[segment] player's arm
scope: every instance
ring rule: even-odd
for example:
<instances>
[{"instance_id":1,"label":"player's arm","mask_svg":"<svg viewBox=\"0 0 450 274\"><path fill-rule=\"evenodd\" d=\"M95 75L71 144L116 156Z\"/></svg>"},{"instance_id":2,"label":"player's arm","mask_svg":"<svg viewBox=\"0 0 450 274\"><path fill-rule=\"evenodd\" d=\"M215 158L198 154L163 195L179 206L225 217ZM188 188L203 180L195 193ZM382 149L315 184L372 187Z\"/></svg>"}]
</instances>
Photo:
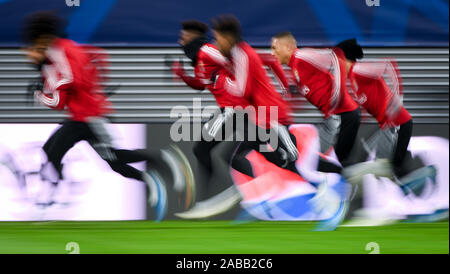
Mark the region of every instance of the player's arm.
<instances>
[{"instance_id":1,"label":"player's arm","mask_svg":"<svg viewBox=\"0 0 450 274\"><path fill-rule=\"evenodd\" d=\"M283 90L283 94L290 90L290 88L288 80L285 74L282 66L279 62L273 55L265 53L259 53L259 55L264 65L268 66L273 72L275 75L279 83Z\"/></svg>"},{"instance_id":2,"label":"player's arm","mask_svg":"<svg viewBox=\"0 0 450 274\"><path fill-rule=\"evenodd\" d=\"M41 103L51 108L59 110L63 110L65 106L66 102L67 91L60 89L56 89L51 92L51 94L44 93L44 92L39 90L35 91L35 98Z\"/></svg>"},{"instance_id":3,"label":"player's arm","mask_svg":"<svg viewBox=\"0 0 450 274\"><path fill-rule=\"evenodd\" d=\"M247 54L241 49L237 47L232 51L233 67L232 71L234 72L234 80L231 78L227 78L224 86L226 91L232 95L238 97L242 97L246 94L246 90L248 81L249 71L249 58Z\"/></svg>"},{"instance_id":4,"label":"player's arm","mask_svg":"<svg viewBox=\"0 0 450 274\"><path fill-rule=\"evenodd\" d=\"M328 58L329 56L329 61L330 71L333 77L333 89L331 94L330 103L329 101L330 106L329 110L330 112L334 111L339 104L341 96L341 92L343 85L346 85L346 72L344 63L345 57L341 49L336 48L329 51Z\"/></svg>"},{"instance_id":5,"label":"player's arm","mask_svg":"<svg viewBox=\"0 0 450 274\"><path fill-rule=\"evenodd\" d=\"M200 90L201 91L205 89L207 87L201 81L194 77L188 75L184 69L182 63L178 61L174 61L170 69L190 87L196 90Z\"/></svg>"},{"instance_id":6,"label":"player's arm","mask_svg":"<svg viewBox=\"0 0 450 274\"><path fill-rule=\"evenodd\" d=\"M402 81L399 69L395 60L384 60L382 63L382 68L383 73L379 76L382 76L385 81L388 85L393 94L395 94L401 96L403 95L402 85Z\"/></svg>"},{"instance_id":7,"label":"player's arm","mask_svg":"<svg viewBox=\"0 0 450 274\"><path fill-rule=\"evenodd\" d=\"M392 60L379 60L367 63L360 72L360 73L377 81L381 82L382 86L384 86L385 92L385 99L387 103L385 110L387 117L391 118L395 116L400 109L402 105L402 90L401 79L399 71L396 62Z\"/></svg>"},{"instance_id":8,"label":"player's arm","mask_svg":"<svg viewBox=\"0 0 450 274\"><path fill-rule=\"evenodd\" d=\"M386 115L389 119L393 119L397 114L403 105L403 97L402 82L399 70L397 64L394 60L386 60L383 62L384 68L382 77L388 87L388 104L386 108Z\"/></svg>"},{"instance_id":9,"label":"player's arm","mask_svg":"<svg viewBox=\"0 0 450 274\"><path fill-rule=\"evenodd\" d=\"M47 87L45 94L43 91L39 90L35 92L35 97L38 101L47 106L51 108L60 110L64 109L66 104L67 94L73 87L77 76L75 71L74 60L66 54L66 52L62 49L56 49L52 51L50 57L53 63L51 67L55 68L56 72L53 76L57 73L62 77L57 81L53 81L54 77L50 77L46 76L46 83L44 84L44 88Z\"/></svg>"},{"instance_id":10,"label":"player's arm","mask_svg":"<svg viewBox=\"0 0 450 274\"><path fill-rule=\"evenodd\" d=\"M348 90L349 95L351 96L354 101L358 103L358 105L362 106L361 111L361 122L365 122L367 120L366 116L369 117L369 116L365 114L369 114L364 106L364 104L367 100L366 95L360 96L358 95L361 94L359 85L357 84L358 82L357 77L354 73L350 73L348 77L350 82L350 87ZM358 63L355 64L355 68L356 67L362 64L358 62Z\"/></svg>"}]
</instances>

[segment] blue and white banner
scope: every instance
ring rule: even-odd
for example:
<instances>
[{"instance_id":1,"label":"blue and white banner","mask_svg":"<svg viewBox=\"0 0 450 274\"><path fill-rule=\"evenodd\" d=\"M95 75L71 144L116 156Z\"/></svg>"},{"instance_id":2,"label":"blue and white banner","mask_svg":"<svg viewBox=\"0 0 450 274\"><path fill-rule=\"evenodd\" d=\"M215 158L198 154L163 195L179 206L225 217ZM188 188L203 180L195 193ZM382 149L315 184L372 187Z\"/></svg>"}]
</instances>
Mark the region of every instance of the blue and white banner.
<instances>
[{"instance_id":1,"label":"blue and white banner","mask_svg":"<svg viewBox=\"0 0 450 274\"><path fill-rule=\"evenodd\" d=\"M255 46L268 46L272 35L285 30L291 31L297 38L301 45L329 46L348 38L355 37L365 46L448 46L449 24L449 0L299 0L295 1L285 0L250 0L236 1L232 0L214 1L199 0L187 1L174 0L156 1L128 0L48 0L44 1L24 0L0 0L0 46L16 46L21 44L20 33L21 26L26 15L38 10L54 10L68 20L67 35L78 42L109 46L176 46L180 22L187 19L194 18L207 22L218 14L231 13L238 17L242 23L244 38Z\"/></svg>"}]
</instances>

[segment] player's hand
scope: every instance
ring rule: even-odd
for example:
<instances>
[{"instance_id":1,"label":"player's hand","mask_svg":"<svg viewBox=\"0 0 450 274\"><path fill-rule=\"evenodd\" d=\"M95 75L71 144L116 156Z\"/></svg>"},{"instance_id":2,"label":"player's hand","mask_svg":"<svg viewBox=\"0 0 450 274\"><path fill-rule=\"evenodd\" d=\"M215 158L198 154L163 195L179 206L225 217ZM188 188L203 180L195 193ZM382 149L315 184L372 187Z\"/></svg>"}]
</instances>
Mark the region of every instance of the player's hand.
<instances>
[{"instance_id":1,"label":"player's hand","mask_svg":"<svg viewBox=\"0 0 450 274\"><path fill-rule=\"evenodd\" d=\"M30 82L27 88L27 104L29 105L34 103L34 102L38 101L39 96L43 89L43 84L41 80L34 80Z\"/></svg>"},{"instance_id":2,"label":"player's hand","mask_svg":"<svg viewBox=\"0 0 450 274\"><path fill-rule=\"evenodd\" d=\"M185 74L184 65L183 61L180 58L178 61L174 61L172 64L171 69L176 75L181 77L181 76Z\"/></svg>"},{"instance_id":3,"label":"player's hand","mask_svg":"<svg viewBox=\"0 0 450 274\"><path fill-rule=\"evenodd\" d=\"M28 104L33 105L33 104L35 105L39 105L41 101L42 91L38 90L35 90L31 95L30 93L30 99L31 97L32 95L33 97L33 99L31 99L28 100Z\"/></svg>"},{"instance_id":4,"label":"player's hand","mask_svg":"<svg viewBox=\"0 0 450 274\"><path fill-rule=\"evenodd\" d=\"M29 92L33 92L37 90L42 91L43 88L43 84L41 80L40 79L38 80L34 80L29 83L27 87L27 91Z\"/></svg>"},{"instance_id":5,"label":"player's hand","mask_svg":"<svg viewBox=\"0 0 450 274\"><path fill-rule=\"evenodd\" d=\"M171 68L174 61L174 58L169 55L165 55L164 57L164 61L165 65L169 68Z\"/></svg>"}]
</instances>

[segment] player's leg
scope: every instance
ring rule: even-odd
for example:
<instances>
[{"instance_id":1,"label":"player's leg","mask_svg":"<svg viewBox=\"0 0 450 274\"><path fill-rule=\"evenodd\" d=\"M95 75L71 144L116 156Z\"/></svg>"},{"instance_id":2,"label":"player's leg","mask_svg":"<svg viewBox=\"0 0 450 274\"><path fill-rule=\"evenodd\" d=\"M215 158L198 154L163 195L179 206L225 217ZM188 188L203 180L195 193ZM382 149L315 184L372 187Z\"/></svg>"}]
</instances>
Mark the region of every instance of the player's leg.
<instances>
[{"instance_id":1,"label":"player's leg","mask_svg":"<svg viewBox=\"0 0 450 274\"><path fill-rule=\"evenodd\" d=\"M306 180L315 185L319 184L325 181L324 174L318 170L320 159L319 155L320 145L319 137L317 138L306 147L303 148L302 159L298 159L299 152L297 150L297 137L288 130L288 126L280 125L277 130L278 136L279 148L273 153L272 158L280 158L281 152L290 150L292 154L296 154L298 158L293 161L285 156L281 156L282 160L287 163L281 166L275 161L271 161L271 162L298 174ZM332 171L339 171L341 168L331 163L327 164ZM281 160L277 159L278 163ZM265 158L270 161L268 157Z\"/></svg>"},{"instance_id":2,"label":"player's leg","mask_svg":"<svg viewBox=\"0 0 450 274\"><path fill-rule=\"evenodd\" d=\"M133 150L119 149L114 149L115 154L117 155L120 162L128 164L131 163L135 163L145 161L149 163L151 165L155 165L159 162L162 157L162 154L160 150L154 149L137 149Z\"/></svg>"},{"instance_id":3,"label":"player's leg","mask_svg":"<svg viewBox=\"0 0 450 274\"><path fill-rule=\"evenodd\" d=\"M112 144L112 137L106 128L106 120L102 118L94 118L83 124L83 128L86 133L84 137L99 155L104 160L108 163L111 169L127 178L134 179L145 183L149 190L149 201L150 205L159 208L162 203L163 205L161 208L165 211L165 206L167 202L166 192L164 182L158 176L141 171L127 164L119 158ZM139 155L127 152L127 154L137 158ZM164 212L157 214L164 216ZM122 151L122 157L124 152Z\"/></svg>"},{"instance_id":4,"label":"player's leg","mask_svg":"<svg viewBox=\"0 0 450 274\"><path fill-rule=\"evenodd\" d=\"M332 115L326 119L325 120L318 128L320 141L320 152L324 154L328 152L329 150L335 146L341 122L341 117L338 115Z\"/></svg>"},{"instance_id":5,"label":"player's leg","mask_svg":"<svg viewBox=\"0 0 450 274\"><path fill-rule=\"evenodd\" d=\"M210 179L213 172L213 168L212 164L213 160L211 155L212 151L221 141L212 140L208 141L202 138L201 140L196 142L193 147L193 152L197 160L198 165L197 172L197 177L200 178L200 181L207 183Z\"/></svg>"},{"instance_id":6,"label":"player's leg","mask_svg":"<svg viewBox=\"0 0 450 274\"><path fill-rule=\"evenodd\" d=\"M138 153L133 153L129 151L123 150L117 150L113 147L112 143L112 139L107 130L106 131L106 127L98 122L95 123L95 126L91 121L88 123L84 123L84 129L87 133L85 136L86 139L103 160L107 162L113 170L125 177L145 182L145 176L143 172L127 164L127 160L137 160L141 161L146 159L141 157ZM122 159L117 156L125 157L123 156L129 157L129 159ZM119 151L119 155L115 153Z\"/></svg>"},{"instance_id":7,"label":"player's leg","mask_svg":"<svg viewBox=\"0 0 450 274\"><path fill-rule=\"evenodd\" d=\"M47 157L47 162L42 165L41 170L41 175L44 179L49 181L55 183L62 179L63 179L62 169L62 165L61 161L64 156L70 148L71 148L78 142L83 139L84 132L82 127L80 126L80 122L70 121L65 121L62 125L57 131L52 134L52 135L44 145L43 149Z\"/></svg>"},{"instance_id":8,"label":"player's leg","mask_svg":"<svg viewBox=\"0 0 450 274\"><path fill-rule=\"evenodd\" d=\"M340 124L336 142L335 147L334 145L335 152L339 160L344 167L352 164L349 160L349 156L354 146L356 139L357 134L360 126L361 118L361 113L359 108L353 111L339 114L340 118Z\"/></svg>"},{"instance_id":9,"label":"player's leg","mask_svg":"<svg viewBox=\"0 0 450 274\"><path fill-rule=\"evenodd\" d=\"M398 131L397 140L392 159L392 164L393 172L396 177L394 181L399 185L405 194L412 192L416 194L420 193L425 185L427 178L430 178L432 182L435 182L435 178L437 174L437 171L434 165L425 166L412 170L405 167L405 159L408 152L407 149L412 135L413 121L409 119L409 121L401 125Z\"/></svg>"},{"instance_id":10,"label":"player's leg","mask_svg":"<svg viewBox=\"0 0 450 274\"><path fill-rule=\"evenodd\" d=\"M324 180L323 175L318 171L319 151L319 141L315 142L316 146L307 148L313 153L304 154L303 159L298 160L297 141L296 136L288 130L288 126L282 125L277 125L276 129L268 133L276 133L277 142L278 146L272 151L266 152L261 152L261 145L268 145L268 142L257 139L257 141L246 141L241 144L233 160L233 168L249 176L254 177L251 168L251 164L245 157L251 150L255 150L262 154L268 161L282 168L284 168L296 173L305 179L313 183L319 183ZM295 155L294 161L289 155Z\"/></svg>"},{"instance_id":11,"label":"player's leg","mask_svg":"<svg viewBox=\"0 0 450 274\"><path fill-rule=\"evenodd\" d=\"M98 139L102 141L100 144L107 144L115 155L117 159L112 163L116 169L122 172L131 169L121 166L120 164L126 164L145 161L151 166L169 170L172 176L175 190L179 192L186 190L187 187L194 187L194 180L189 162L185 160L185 157L181 150L174 146L168 149L157 150L153 149L140 149L134 150L116 149L112 147L112 138L106 128L107 120L102 118L95 118L90 120L88 124ZM136 176L137 172L131 172L132 176ZM130 174L127 171L126 174Z\"/></svg>"},{"instance_id":12,"label":"player's leg","mask_svg":"<svg viewBox=\"0 0 450 274\"><path fill-rule=\"evenodd\" d=\"M378 159L374 161L360 163L356 163L354 157L350 157L355 149L355 142L359 127L361 118L360 117L360 110L359 108L353 111L340 114L341 122L336 144L335 147L335 151L338 158L344 168L341 174L346 178L346 180L354 184L361 183L363 176L367 174L373 174L379 177L390 177L392 173L387 159Z\"/></svg>"},{"instance_id":13,"label":"player's leg","mask_svg":"<svg viewBox=\"0 0 450 274\"><path fill-rule=\"evenodd\" d=\"M140 180L141 176L139 176L137 172L132 169L124 168L120 165L120 162L112 149L109 141L105 142L99 142L100 138L95 135L86 123L73 121L68 121L63 124L51 137L48 142L43 146L47 156L48 164L44 164L42 171L44 176L51 181L56 181L63 178L61 161L68 150L81 140L88 140L94 148L100 155L103 159L110 163L113 163L114 170L119 170L128 177Z\"/></svg>"},{"instance_id":14,"label":"player's leg","mask_svg":"<svg viewBox=\"0 0 450 274\"><path fill-rule=\"evenodd\" d=\"M62 159L67 152L72 147L83 138L83 132L81 128L81 131L79 122L71 121L65 121L51 136L44 145L43 149L47 158L46 162L42 164L40 171L41 178L45 181L49 182L51 188L50 199L53 199L53 196L56 191L59 182L64 179L62 169L63 171ZM52 204L54 201L50 201L48 205Z\"/></svg>"},{"instance_id":15,"label":"player's leg","mask_svg":"<svg viewBox=\"0 0 450 274\"><path fill-rule=\"evenodd\" d=\"M309 143L302 153L302 158L299 160L299 153L297 150L297 140L294 134L289 131L287 126L282 125L278 125L275 131L278 141L278 146L271 152L260 152L261 145L267 145L268 143L260 140L254 141L246 141L241 144L233 160L233 168L251 177L255 177L252 171L251 164L245 157L251 150L255 150L261 153L269 162L298 174L306 180L316 186L326 181L324 174L318 171L319 153L319 139L317 138L313 141ZM294 161L288 157L288 149L292 153L296 155L297 159Z\"/></svg>"},{"instance_id":16,"label":"player's leg","mask_svg":"<svg viewBox=\"0 0 450 274\"><path fill-rule=\"evenodd\" d=\"M234 169L250 177L254 177L251 163L246 157L248 153L253 150L257 151L265 157L270 162L280 167L285 168L290 161L293 162L289 158L289 152L293 155L297 156L297 152L295 138L292 134L290 134L286 126L276 123L276 128L272 128L268 130L263 129L248 119L248 115L243 115L243 127L235 127L237 136L242 136L242 141L238 146L232 158L231 165ZM261 138L260 133L264 132L271 138L276 137L277 139L276 147L273 147L267 150L267 151L261 148L265 147L269 148L270 142ZM249 134L252 130L254 134ZM250 136L254 135L254 138Z\"/></svg>"},{"instance_id":17,"label":"player's leg","mask_svg":"<svg viewBox=\"0 0 450 274\"><path fill-rule=\"evenodd\" d=\"M401 125L398 133L396 145L394 150L394 154L392 160L393 170L395 175L399 178L403 177L407 173L402 168L403 163L406 155L410 139L412 135L413 125L412 119L407 122Z\"/></svg>"},{"instance_id":18,"label":"player's leg","mask_svg":"<svg viewBox=\"0 0 450 274\"><path fill-rule=\"evenodd\" d=\"M247 138L249 129L248 116L244 113L240 113L239 115L235 115L234 118L226 121L222 128L226 130L229 125L230 121L234 121L232 127L233 131L231 135L223 141L215 145L211 151L211 169L212 173L206 186L205 190L210 198L199 202L192 208L188 211L176 215L182 218L205 218L217 215L229 209L241 200L241 196L235 185L231 173L232 166L238 170L247 174L251 174L251 167L249 162L240 152L245 150L241 146ZM247 169L243 168L244 164Z\"/></svg>"},{"instance_id":19,"label":"player's leg","mask_svg":"<svg viewBox=\"0 0 450 274\"><path fill-rule=\"evenodd\" d=\"M228 210L241 201L242 197L234 183L231 173L230 166L237 150L242 141L235 141L229 140L218 143L211 152L212 163L212 175L204 190L207 192L209 198L198 202L192 208L185 212L174 214L181 218L191 219L206 218L218 215Z\"/></svg>"},{"instance_id":20,"label":"player's leg","mask_svg":"<svg viewBox=\"0 0 450 274\"><path fill-rule=\"evenodd\" d=\"M353 184L357 184L361 183L364 175L368 174L372 174L378 177L382 177L393 178L392 165L390 159L392 155L397 137L396 129L392 128L386 129L379 129L374 133L371 136L367 141L362 140L362 147L356 145L352 153L350 162L354 164L349 165L344 168L341 174L346 178L346 180ZM376 160L368 160L368 157L375 152L376 156Z\"/></svg>"},{"instance_id":21,"label":"player's leg","mask_svg":"<svg viewBox=\"0 0 450 274\"><path fill-rule=\"evenodd\" d=\"M252 177L251 164L246 159L246 155L253 150L257 151L265 157L270 162L282 168L287 168L290 163L294 163L298 157L298 153L296 145L296 137L288 131L288 126L277 123L273 123L272 127L267 130L263 129L252 122L245 115L244 124L244 128L239 130L244 137L244 141L239 147L233 160L233 168L239 171L241 169L244 174ZM261 132L265 132L269 137L271 139L276 137L276 147L269 147L269 145L274 146L271 141L263 140L260 135ZM250 137L249 130L253 131L255 134L254 139ZM261 149L267 146L267 150ZM293 171L297 172L294 167Z\"/></svg>"},{"instance_id":22,"label":"player's leg","mask_svg":"<svg viewBox=\"0 0 450 274\"><path fill-rule=\"evenodd\" d=\"M152 168L169 170L172 176L174 187L174 189L178 192L184 191L190 180L193 184L193 178L187 178L190 171L190 167L189 163L184 161L181 158L185 155L175 147L168 149L138 149L134 150L118 149L111 148L117 157L117 162L124 164L146 161Z\"/></svg>"},{"instance_id":23,"label":"player's leg","mask_svg":"<svg viewBox=\"0 0 450 274\"><path fill-rule=\"evenodd\" d=\"M332 115L325 120L318 128L319 133L320 149L320 153L326 154L335 146L341 123L341 117L338 115ZM342 173L342 167L338 166L324 158L320 156L319 161L318 170L322 172L333 173Z\"/></svg>"},{"instance_id":24,"label":"player's leg","mask_svg":"<svg viewBox=\"0 0 450 274\"><path fill-rule=\"evenodd\" d=\"M214 139L208 148L210 151L212 172L213 178L220 178L225 187L233 185L233 181L230 172L230 166L241 172L250 176L252 176L252 172L250 163L245 157L246 153L256 147L256 141L249 141L249 131L254 130L253 124L249 122L247 113L244 112L234 113L232 117L224 122L218 134L220 133L223 141L219 142ZM229 130L233 131L230 133L226 132Z\"/></svg>"},{"instance_id":25,"label":"player's leg","mask_svg":"<svg viewBox=\"0 0 450 274\"><path fill-rule=\"evenodd\" d=\"M239 163L234 161L235 157L238 155L238 151L243 141L230 140L228 141L224 141L219 144L211 151L212 161L212 173L208 185L211 190L212 186L218 190L223 190L235 184L231 176L231 167L237 164L238 171L245 171L239 168Z\"/></svg>"},{"instance_id":26,"label":"player's leg","mask_svg":"<svg viewBox=\"0 0 450 274\"><path fill-rule=\"evenodd\" d=\"M103 118L97 117L92 117L87 123L89 134L89 138L93 140L92 145L96 146L98 152L104 153L102 157L114 159L114 162L126 164L144 161L150 161L156 164L161 157L159 151L147 150L136 150L114 149L112 143L113 139L107 129L107 120ZM110 155L106 155L111 152L114 153Z\"/></svg>"},{"instance_id":27,"label":"player's leg","mask_svg":"<svg viewBox=\"0 0 450 274\"><path fill-rule=\"evenodd\" d=\"M254 141L247 141L240 142L240 144L236 150L236 152L232 159L231 163L231 167L236 170L250 177L255 177L252 166L250 162L246 157L252 150L259 151L259 146L262 142ZM268 161L272 162L277 161L277 158L273 157L274 152L260 152Z\"/></svg>"},{"instance_id":28,"label":"player's leg","mask_svg":"<svg viewBox=\"0 0 450 274\"><path fill-rule=\"evenodd\" d=\"M322 172L331 173L336 173L340 174L342 171L342 167L339 166L321 157L319 157L318 171Z\"/></svg>"}]
</instances>

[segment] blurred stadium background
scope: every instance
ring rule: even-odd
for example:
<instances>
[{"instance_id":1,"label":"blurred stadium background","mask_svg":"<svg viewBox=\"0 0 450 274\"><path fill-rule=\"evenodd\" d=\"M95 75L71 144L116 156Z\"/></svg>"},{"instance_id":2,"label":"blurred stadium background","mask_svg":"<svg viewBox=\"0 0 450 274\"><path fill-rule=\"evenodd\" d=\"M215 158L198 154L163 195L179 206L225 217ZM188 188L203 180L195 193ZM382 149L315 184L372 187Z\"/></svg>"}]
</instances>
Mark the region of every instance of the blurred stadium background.
<instances>
[{"instance_id":1,"label":"blurred stadium background","mask_svg":"<svg viewBox=\"0 0 450 274\"><path fill-rule=\"evenodd\" d=\"M54 0L41 1L21 0L0 0L0 123L4 125L51 124L60 123L65 115L40 106L30 106L26 104L27 84L38 75L29 64L21 50L20 27L26 15L37 10L55 10L68 21L67 31L68 37L80 43L87 43L103 47L110 54L111 70L108 86L120 88L110 98L115 107L115 113L110 116L112 123L145 125L144 137L147 147L162 148L172 143L169 136L170 124L176 120L170 117L170 111L174 106L185 105L192 111L192 98L201 98L202 106L215 104L213 97L207 92L199 93L191 89L181 82L174 81L174 76L164 62L166 54L184 60L186 69L192 73L192 68L176 43L181 20L193 18L206 21L218 14L233 13L241 20L245 40L261 50L269 52L270 37L279 31L288 30L295 35L301 46L325 47L355 36L364 47L367 59L385 57L393 57L397 59L403 79L405 107L412 115L415 122L413 136L438 136L448 139L449 125L449 95L448 0L419 1L394 0L384 1L348 0L283 0L277 1L261 0L231 1L190 1L86 0L76 1ZM295 120L299 123L320 123L321 114L301 98L293 98ZM430 244L429 252L448 252L448 223L439 223L441 235L435 242L425 237L423 241ZM324 249L267 249L268 253L272 252L315 253L328 250ZM377 126L374 120L365 115L361 136L374 130ZM192 142L180 142L179 146L186 154L195 169L195 160L191 150ZM240 208L236 208L214 219L229 220L235 218ZM8 249L4 243L14 244L13 240L4 242L0 235L0 252L23 252L19 249ZM258 244L248 249L222 249L227 252L257 252ZM170 204L167 219L175 219L173 212L181 210L174 204ZM145 209L145 203L141 198L144 215L140 219L153 219L152 212ZM392 246L391 252L408 252L421 253L422 249L396 249ZM414 230L423 228L427 235L431 235L428 227L416 227L408 225L415 237ZM127 252L146 252L145 246L134 249L126 249ZM183 248L169 249L159 251L183 253ZM5 233L14 231L0 223L0 232L5 228ZM201 249L206 253L210 252L221 253L217 249ZM342 252L366 252L343 248ZM108 249L95 249L91 252L108 252ZM34 229L18 223L20 229ZM169 193L170 202L178 199ZM43 228L49 226L45 224L37 231L42 234ZM49 247L45 252L59 252ZM155 229L164 229L164 225L156 225ZM113 248L111 252L120 252L120 248ZM175 224L183 228L183 223L168 223ZM276 222L268 226L275 229ZM193 249L192 253L199 253L199 249ZM194 227L201 224L185 224ZM150 253L159 253L157 248ZM303 232L294 230L293 234ZM201 192L198 198L203 199ZM402 243L406 244L407 236Z\"/></svg>"}]
</instances>

